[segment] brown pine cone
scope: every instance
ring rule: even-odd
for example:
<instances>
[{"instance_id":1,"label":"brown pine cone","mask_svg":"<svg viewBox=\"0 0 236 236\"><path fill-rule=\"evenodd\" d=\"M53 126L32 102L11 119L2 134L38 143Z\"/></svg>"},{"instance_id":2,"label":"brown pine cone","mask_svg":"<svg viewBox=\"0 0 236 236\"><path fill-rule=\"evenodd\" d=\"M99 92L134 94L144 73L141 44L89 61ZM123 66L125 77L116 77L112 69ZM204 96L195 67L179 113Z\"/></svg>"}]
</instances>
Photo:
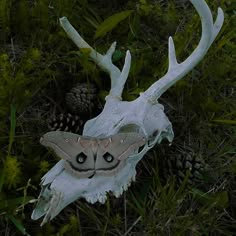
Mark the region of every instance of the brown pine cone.
<instances>
[{"instance_id":1,"label":"brown pine cone","mask_svg":"<svg viewBox=\"0 0 236 236\"><path fill-rule=\"evenodd\" d=\"M203 160L189 153L183 155L180 154L174 155L168 158L168 159L163 162L165 162L163 166L164 170L163 170L165 177L170 176L175 176L178 184L181 184L185 178L188 173L189 173L188 183L191 184L197 183L201 181L203 172L206 167L206 165Z\"/></svg>"},{"instance_id":2,"label":"brown pine cone","mask_svg":"<svg viewBox=\"0 0 236 236\"><path fill-rule=\"evenodd\" d=\"M71 89L66 95L66 102L67 106L70 111L71 112L75 114L91 114L97 104L97 90L93 84L81 83L83 84L79 84Z\"/></svg>"},{"instance_id":3,"label":"brown pine cone","mask_svg":"<svg viewBox=\"0 0 236 236\"><path fill-rule=\"evenodd\" d=\"M50 119L49 119L48 123L48 127L50 130L51 131L57 131L55 130L70 132L75 133L79 133L81 130L84 124L84 121L77 115L71 115L70 113L64 114L61 113L61 114L57 116Z\"/></svg>"}]
</instances>

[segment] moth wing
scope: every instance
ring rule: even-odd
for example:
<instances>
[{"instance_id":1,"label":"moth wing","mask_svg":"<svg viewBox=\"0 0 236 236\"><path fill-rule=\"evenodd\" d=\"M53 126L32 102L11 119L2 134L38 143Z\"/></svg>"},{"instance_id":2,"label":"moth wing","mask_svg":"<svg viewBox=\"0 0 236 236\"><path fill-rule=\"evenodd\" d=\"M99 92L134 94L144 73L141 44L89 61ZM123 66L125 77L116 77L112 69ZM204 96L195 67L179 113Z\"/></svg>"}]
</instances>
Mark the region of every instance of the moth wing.
<instances>
[{"instance_id":1,"label":"moth wing","mask_svg":"<svg viewBox=\"0 0 236 236\"><path fill-rule=\"evenodd\" d=\"M137 133L119 133L115 135L109 137L109 143L108 148L109 146L109 150L113 156L120 160L126 159L128 157L134 154L136 150L144 145L146 141L144 137L141 135Z\"/></svg>"},{"instance_id":2,"label":"moth wing","mask_svg":"<svg viewBox=\"0 0 236 236\"><path fill-rule=\"evenodd\" d=\"M100 172L101 173L106 171L107 173L111 173L115 172L118 168L122 166L122 162L130 156L134 154L137 149L145 144L145 139L142 135L135 133L119 133L112 136L99 140L99 142L96 162L95 163L95 168L96 172Z\"/></svg>"},{"instance_id":3,"label":"moth wing","mask_svg":"<svg viewBox=\"0 0 236 236\"><path fill-rule=\"evenodd\" d=\"M76 173L80 176L90 176L94 173L94 169L95 163L91 148L89 148L92 143L97 141L93 138L81 136L76 134L60 131L52 131L44 134L40 140L40 143L45 146L53 149L56 154L62 159L66 160L66 168L70 170L74 173ZM79 162L80 158L82 160Z\"/></svg>"}]
</instances>

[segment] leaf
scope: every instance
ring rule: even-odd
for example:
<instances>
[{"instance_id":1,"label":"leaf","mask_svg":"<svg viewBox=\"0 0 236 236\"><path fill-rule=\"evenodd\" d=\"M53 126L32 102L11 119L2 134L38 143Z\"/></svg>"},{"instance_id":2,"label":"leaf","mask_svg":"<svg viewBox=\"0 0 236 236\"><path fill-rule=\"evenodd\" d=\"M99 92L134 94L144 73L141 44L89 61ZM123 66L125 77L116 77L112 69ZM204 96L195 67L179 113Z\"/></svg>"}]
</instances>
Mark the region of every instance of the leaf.
<instances>
[{"instance_id":1,"label":"leaf","mask_svg":"<svg viewBox=\"0 0 236 236\"><path fill-rule=\"evenodd\" d=\"M119 50L115 50L115 52L113 54L112 58L113 60L111 61L115 62L124 57L125 55L125 53Z\"/></svg>"},{"instance_id":2,"label":"leaf","mask_svg":"<svg viewBox=\"0 0 236 236\"><path fill-rule=\"evenodd\" d=\"M30 236L29 235L28 233L27 233L25 228L19 220L12 215L10 214L5 215L8 217L6 218L9 218L19 231L24 235Z\"/></svg>"},{"instance_id":3,"label":"leaf","mask_svg":"<svg viewBox=\"0 0 236 236\"><path fill-rule=\"evenodd\" d=\"M102 37L108 33L110 31L116 27L118 23L119 23L123 20L127 18L133 11L134 10L126 10L128 11L123 11L119 13L113 15L104 20L98 27L95 34L95 38Z\"/></svg>"}]
</instances>

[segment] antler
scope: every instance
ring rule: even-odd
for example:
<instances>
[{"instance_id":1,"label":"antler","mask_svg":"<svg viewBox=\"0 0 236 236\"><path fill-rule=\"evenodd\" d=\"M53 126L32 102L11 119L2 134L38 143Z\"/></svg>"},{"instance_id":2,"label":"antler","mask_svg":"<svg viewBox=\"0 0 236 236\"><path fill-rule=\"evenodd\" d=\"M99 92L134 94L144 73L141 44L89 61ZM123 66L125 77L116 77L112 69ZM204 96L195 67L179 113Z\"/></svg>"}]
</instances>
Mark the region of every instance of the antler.
<instances>
[{"instance_id":1,"label":"antler","mask_svg":"<svg viewBox=\"0 0 236 236\"><path fill-rule=\"evenodd\" d=\"M224 19L224 15L222 9L218 7L218 14L215 23L213 24L212 14L208 6L204 0L189 0L194 6L201 18L202 26L202 32L201 39L198 45L191 55L182 63L178 63L176 58L175 49L174 43L172 37L169 37L169 67L167 73L160 79L147 89L143 94L150 101L155 103L160 96L169 88L179 80L185 76L189 71L193 69L204 56L207 52L212 43L218 34L223 24ZM94 61L94 62L104 70L110 74L111 80L111 85L110 96L116 98L121 99L122 92L129 73L130 66L131 60L131 56L129 50L126 52L125 63L122 72L112 63L112 56L115 50L116 42L113 43L105 55L102 55L96 51L87 43L83 39L79 34L69 22L66 17L60 18L60 23L63 28L68 35L74 42L79 48L87 48L91 49L90 56Z\"/></svg>"},{"instance_id":2,"label":"antler","mask_svg":"<svg viewBox=\"0 0 236 236\"><path fill-rule=\"evenodd\" d=\"M105 71L108 72L111 78L111 88L110 93L109 95L116 98L121 99L122 92L126 81L128 76L129 71L131 62L131 56L129 50L126 52L125 63L123 68L121 72L112 62L112 56L115 50L116 45L115 41L110 47L105 55L102 55L95 50L86 42L84 40L67 19L66 17L62 17L61 19L60 17L60 23L63 28L68 35L77 46L81 49L85 48L89 48L91 50L90 52L90 56L96 64L100 67Z\"/></svg>"},{"instance_id":3,"label":"antler","mask_svg":"<svg viewBox=\"0 0 236 236\"><path fill-rule=\"evenodd\" d=\"M175 49L174 43L172 37L169 37L169 67L167 73L160 79L151 86L145 91L143 95L147 97L151 102L156 102L159 97L169 88L188 73L188 72L194 68L197 64L204 56L207 52L212 43L218 34L223 24L224 19L224 15L222 9L218 7L218 14L215 23L213 24L212 14L208 6L204 0L189 0L193 5L197 11L201 18L202 28L202 32L201 39L198 45L191 55L182 63L178 63L176 58Z\"/></svg>"}]
</instances>

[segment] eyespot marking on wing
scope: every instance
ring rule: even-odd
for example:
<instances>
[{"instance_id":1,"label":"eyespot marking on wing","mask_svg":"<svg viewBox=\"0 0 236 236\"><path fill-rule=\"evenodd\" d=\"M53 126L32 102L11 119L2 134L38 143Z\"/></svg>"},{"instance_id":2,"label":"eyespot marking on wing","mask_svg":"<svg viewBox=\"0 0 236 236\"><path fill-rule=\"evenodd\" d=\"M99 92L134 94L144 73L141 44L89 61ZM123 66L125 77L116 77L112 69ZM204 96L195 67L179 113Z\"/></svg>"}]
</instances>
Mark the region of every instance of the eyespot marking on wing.
<instances>
[{"instance_id":1,"label":"eyespot marking on wing","mask_svg":"<svg viewBox=\"0 0 236 236\"><path fill-rule=\"evenodd\" d=\"M76 160L78 164L82 164L86 161L87 157L87 155L82 152L80 153L76 156Z\"/></svg>"},{"instance_id":2,"label":"eyespot marking on wing","mask_svg":"<svg viewBox=\"0 0 236 236\"><path fill-rule=\"evenodd\" d=\"M103 156L104 160L109 163L113 162L114 158L109 152L106 152Z\"/></svg>"}]
</instances>

